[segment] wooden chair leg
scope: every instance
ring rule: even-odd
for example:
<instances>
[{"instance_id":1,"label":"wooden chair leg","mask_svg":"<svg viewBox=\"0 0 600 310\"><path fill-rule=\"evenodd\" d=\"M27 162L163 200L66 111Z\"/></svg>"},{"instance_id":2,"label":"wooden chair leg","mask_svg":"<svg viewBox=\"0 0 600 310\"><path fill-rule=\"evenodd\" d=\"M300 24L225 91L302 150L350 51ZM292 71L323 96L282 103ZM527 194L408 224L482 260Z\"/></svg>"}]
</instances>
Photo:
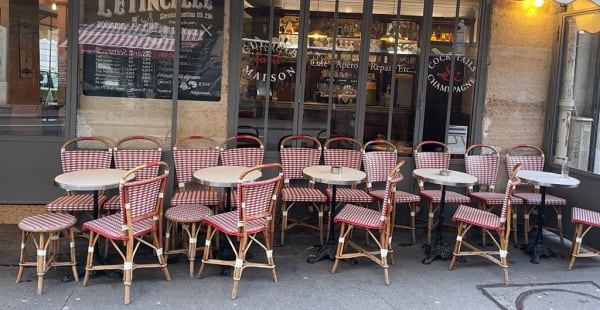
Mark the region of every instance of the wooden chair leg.
<instances>
[{"instance_id":1,"label":"wooden chair leg","mask_svg":"<svg viewBox=\"0 0 600 310\"><path fill-rule=\"evenodd\" d=\"M133 265L133 255L134 241L129 239L126 246L126 252L124 262L123 274L124 292L124 304L130 304L130 297L132 277Z\"/></svg>"},{"instance_id":2,"label":"wooden chair leg","mask_svg":"<svg viewBox=\"0 0 600 310\"><path fill-rule=\"evenodd\" d=\"M77 263L75 245L75 230L72 226L68 229L69 235L69 239L70 255L72 266L72 271L75 282L79 282L79 276L77 270Z\"/></svg>"},{"instance_id":3,"label":"wooden chair leg","mask_svg":"<svg viewBox=\"0 0 600 310\"><path fill-rule=\"evenodd\" d=\"M216 230L213 233L213 227L209 225L208 225L206 233L206 239L203 252L203 256L202 260L197 276L197 278L201 278L202 276L203 271L205 267L205 263L210 257L212 240L215 234Z\"/></svg>"},{"instance_id":4,"label":"wooden chair leg","mask_svg":"<svg viewBox=\"0 0 600 310\"><path fill-rule=\"evenodd\" d=\"M571 256L570 261L568 266L568 270L570 271L574 265L576 259L579 254L582 242L583 226L582 224L576 224L575 229L574 240L572 244L571 251Z\"/></svg>"},{"instance_id":5,"label":"wooden chair leg","mask_svg":"<svg viewBox=\"0 0 600 310\"><path fill-rule=\"evenodd\" d=\"M99 235L94 233L93 231L90 231L89 236L86 264L86 269L83 282L83 287L87 286L89 279L90 271L92 270L93 266L94 247L99 237Z\"/></svg>"},{"instance_id":6,"label":"wooden chair leg","mask_svg":"<svg viewBox=\"0 0 600 310\"><path fill-rule=\"evenodd\" d=\"M189 277L193 277L195 262L198 248L197 244L199 232L201 228L201 222L191 223L191 230L189 231L188 250L189 270Z\"/></svg>"},{"instance_id":7,"label":"wooden chair leg","mask_svg":"<svg viewBox=\"0 0 600 310\"><path fill-rule=\"evenodd\" d=\"M519 244L518 241L518 213L517 211L521 208L514 208L514 210L512 213L511 232L513 235L514 243L516 247Z\"/></svg>"},{"instance_id":8,"label":"wooden chair leg","mask_svg":"<svg viewBox=\"0 0 600 310\"><path fill-rule=\"evenodd\" d=\"M389 285L389 267L387 262L387 258L389 251L390 247L389 240L390 239L389 230L386 232L385 230L381 232L380 239L381 249L380 247L381 263L381 267L383 268L384 272L384 281L386 285ZM388 229L390 228L385 228Z\"/></svg>"},{"instance_id":9,"label":"wooden chair leg","mask_svg":"<svg viewBox=\"0 0 600 310\"><path fill-rule=\"evenodd\" d=\"M318 206L318 224L320 240L320 244L323 245L324 239L324 226L323 228L324 209L323 205L319 205L321 206Z\"/></svg>"},{"instance_id":10,"label":"wooden chair leg","mask_svg":"<svg viewBox=\"0 0 600 310\"><path fill-rule=\"evenodd\" d=\"M21 235L21 248L20 253L19 268L17 277L16 282L17 283L21 282L22 280L25 265L26 251L26 242L28 238L29 235L30 234L22 230Z\"/></svg>"},{"instance_id":11,"label":"wooden chair leg","mask_svg":"<svg viewBox=\"0 0 600 310\"><path fill-rule=\"evenodd\" d=\"M565 247L564 246L563 228L562 219L562 207L560 206L555 206L554 209L556 213L557 221L557 229L559 234L561 246Z\"/></svg>"},{"instance_id":12,"label":"wooden chair leg","mask_svg":"<svg viewBox=\"0 0 600 310\"><path fill-rule=\"evenodd\" d=\"M236 258L233 274L233 283L231 299L237 299L237 293L239 284L242 274L246 251L246 247L248 242L248 237L243 235L239 242L238 252Z\"/></svg>"},{"instance_id":13,"label":"wooden chair leg","mask_svg":"<svg viewBox=\"0 0 600 310\"><path fill-rule=\"evenodd\" d=\"M503 270L504 281L505 285L508 285L509 278L508 277L508 262L507 258L508 250L508 242L509 238L507 237L502 236L503 232L499 232L498 236L500 243L499 255L500 261L501 266Z\"/></svg>"},{"instance_id":14,"label":"wooden chair leg","mask_svg":"<svg viewBox=\"0 0 600 310\"><path fill-rule=\"evenodd\" d=\"M456 262L456 259L459 253L461 252L462 240L464 233L465 227L464 229L464 225L461 221L456 223L457 227L457 234L455 243L452 257L449 266L449 270L453 270L454 266Z\"/></svg>"},{"instance_id":15,"label":"wooden chair leg","mask_svg":"<svg viewBox=\"0 0 600 310\"><path fill-rule=\"evenodd\" d=\"M273 282L277 283L277 276L275 268L275 265L272 253L272 240L273 238L270 231L266 231L262 234L264 235L266 251L266 255L268 264L274 268L271 269L272 273L272 278Z\"/></svg>"},{"instance_id":16,"label":"wooden chair leg","mask_svg":"<svg viewBox=\"0 0 600 310\"><path fill-rule=\"evenodd\" d=\"M285 233L287 229L287 223L288 225L287 218L288 207L287 203L284 202L282 205L281 210L282 208L281 225L281 232L280 245L283 246L285 241Z\"/></svg>"},{"instance_id":17,"label":"wooden chair leg","mask_svg":"<svg viewBox=\"0 0 600 310\"><path fill-rule=\"evenodd\" d=\"M36 267L37 271L37 295L41 295L43 291L43 279L45 272L46 262L46 258L47 242L45 239L45 233L38 233L37 256L37 263Z\"/></svg>"},{"instance_id":18,"label":"wooden chair leg","mask_svg":"<svg viewBox=\"0 0 600 310\"><path fill-rule=\"evenodd\" d=\"M340 226L340 232L338 240L338 245L336 251L336 257L333 266L332 265L331 273L335 273L339 263L340 258L343 254L343 252L345 245L345 240L346 234L347 234L345 230L346 228L346 224L342 222Z\"/></svg>"},{"instance_id":19,"label":"wooden chair leg","mask_svg":"<svg viewBox=\"0 0 600 310\"><path fill-rule=\"evenodd\" d=\"M151 235L152 235L152 244L155 249L155 253L159 264L160 265L166 280L169 281L171 280L169 270L168 271L166 256L165 257L162 241L163 241L162 236L159 232L160 231L153 231ZM133 256L132 259L133 261Z\"/></svg>"}]
</instances>

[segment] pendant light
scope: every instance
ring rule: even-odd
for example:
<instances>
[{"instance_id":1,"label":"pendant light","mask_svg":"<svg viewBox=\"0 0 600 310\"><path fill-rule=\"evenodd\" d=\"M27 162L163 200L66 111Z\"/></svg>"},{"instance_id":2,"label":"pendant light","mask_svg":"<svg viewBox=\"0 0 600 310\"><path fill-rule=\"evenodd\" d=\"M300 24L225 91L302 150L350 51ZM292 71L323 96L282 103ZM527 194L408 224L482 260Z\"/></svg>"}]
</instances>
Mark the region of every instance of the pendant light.
<instances>
[{"instance_id":1,"label":"pendant light","mask_svg":"<svg viewBox=\"0 0 600 310\"><path fill-rule=\"evenodd\" d=\"M321 31L317 29L318 30L314 30L308 33L308 38L319 40L326 38L327 38L327 35ZM317 3L317 12L321 11L320 10L320 1L318 0Z\"/></svg>"}]
</instances>

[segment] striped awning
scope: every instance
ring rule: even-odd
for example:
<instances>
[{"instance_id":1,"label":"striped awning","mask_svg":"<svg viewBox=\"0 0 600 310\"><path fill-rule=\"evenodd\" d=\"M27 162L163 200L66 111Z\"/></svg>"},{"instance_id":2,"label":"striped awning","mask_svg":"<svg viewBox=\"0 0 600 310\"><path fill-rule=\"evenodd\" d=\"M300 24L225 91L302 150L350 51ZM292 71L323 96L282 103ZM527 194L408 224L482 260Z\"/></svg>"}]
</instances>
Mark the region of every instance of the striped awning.
<instances>
[{"instance_id":1,"label":"striped awning","mask_svg":"<svg viewBox=\"0 0 600 310\"><path fill-rule=\"evenodd\" d=\"M150 50L173 51L175 42L174 37L175 33L173 27L168 26L155 23L147 23L143 24L131 23L97 22L97 23L85 25L79 30L79 44L95 45L107 47L113 47ZM182 42L200 42L205 34L211 34L207 29L202 29L182 28L181 34Z\"/></svg>"}]
</instances>

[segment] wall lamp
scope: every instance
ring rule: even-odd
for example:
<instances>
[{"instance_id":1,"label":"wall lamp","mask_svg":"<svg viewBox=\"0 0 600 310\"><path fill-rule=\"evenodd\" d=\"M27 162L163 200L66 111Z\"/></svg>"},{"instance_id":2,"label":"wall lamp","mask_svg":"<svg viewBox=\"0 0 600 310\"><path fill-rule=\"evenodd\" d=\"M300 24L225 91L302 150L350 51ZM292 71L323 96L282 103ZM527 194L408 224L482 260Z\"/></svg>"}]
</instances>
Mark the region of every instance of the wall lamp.
<instances>
[{"instance_id":1,"label":"wall lamp","mask_svg":"<svg viewBox=\"0 0 600 310\"><path fill-rule=\"evenodd\" d=\"M565 6L575 1L576 0L553 0L562 6Z\"/></svg>"}]
</instances>

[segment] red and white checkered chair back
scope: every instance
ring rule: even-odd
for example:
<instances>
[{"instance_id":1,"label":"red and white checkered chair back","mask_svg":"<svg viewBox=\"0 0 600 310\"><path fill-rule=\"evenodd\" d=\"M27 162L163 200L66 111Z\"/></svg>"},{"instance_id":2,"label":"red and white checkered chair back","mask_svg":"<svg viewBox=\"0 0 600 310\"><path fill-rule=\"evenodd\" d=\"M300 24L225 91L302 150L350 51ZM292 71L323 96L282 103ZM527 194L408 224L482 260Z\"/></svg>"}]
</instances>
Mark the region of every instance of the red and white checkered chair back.
<instances>
[{"instance_id":1,"label":"red and white checkered chair back","mask_svg":"<svg viewBox=\"0 0 600 310\"><path fill-rule=\"evenodd\" d=\"M500 219L502 223L506 222L508 218L510 218L511 205L512 195L514 190L516 186L520 184L521 182L517 175L522 166L521 164L517 164L512 170L510 174L508 179L504 197L503 204L500 215Z\"/></svg>"},{"instance_id":2,"label":"red and white checkered chair back","mask_svg":"<svg viewBox=\"0 0 600 310\"><path fill-rule=\"evenodd\" d=\"M220 148L221 164L224 165L230 165L250 167L256 166L262 164L264 157L264 145L260 138L252 135L237 135L228 138L221 144ZM249 146L231 148L227 148L229 144L234 144L235 141L236 146L242 143ZM252 143L248 143L249 140Z\"/></svg>"},{"instance_id":3,"label":"red and white checkered chair back","mask_svg":"<svg viewBox=\"0 0 600 310\"><path fill-rule=\"evenodd\" d=\"M123 233L124 235L132 231L132 226L136 223L151 219L153 223L153 229L158 229L157 223L162 215L164 197L165 197L169 174L169 167L167 163L161 161L157 161L138 166L130 170L122 177L119 189L121 208L121 219ZM161 173L157 176L141 180L126 181L130 174L137 174L138 172L148 168L152 169L157 165Z\"/></svg>"},{"instance_id":4,"label":"red and white checkered chair back","mask_svg":"<svg viewBox=\"0 0 600 310\"><path fill-rule=\"evenodd\" d=\"M372 188L373 183L380 182L386 182L391 171L393 170L397 163L397 149L395 145L385 140L373 140L364 144L362 151L363 157L363 165L366 176L366 184L368 189Z\"/></svg>"},{"instance_id":5,"label":"red and white checkered chair back","mask_svg":"<svg viewBox=\"0 0 600 310\"><path fill-rule=\"evenodd\" d=\"M396 166L390 171L387 178L386 185L384 193L382 206L381 209L382 219L386 218L393 209L395 202L395 196L397 184L403 180L403 176L400 172L400 168L405 162L404 160L400 160Z\"/></svg>"},{"instance_id":6,"label":"red and white checkered chair back","mask_svg":"<svg viewBox=\"0 0 600 310\"><path fill-rule=\"evenodd\" d=\"M69 140L64 143L61 148L61 160L62 168L64 173L86 169L105 169L110 168L112 157L112 143L106 138L98 136L85 136L83 137L77 137Z\"/></svg>"},{"instance_id":7,"label":"red and white checkered chair back","mask_svg":"<svg viewBox=\"0 0 600 310\"><path fill-rule=\"evenodd\" d=\"M197 170L218 165L219 155L219 150L217 142L211 138L197 135L189 136L179 139L173 147L173 153L175 169L176 180L180 189L185 189L185 184L193 182L193 173Z\"/></svg>"},{"instance_id":8,"label":"red and white checkered chair back","mask_svg":"<svg viewBox=\"0 0 600 310\"><path fill-rule=\"evenodd\" d=\"M144 135L137 135L121 138L116 144L113 150L114 162L117 169L129 170L146 163L160 161L162 157L162 144L157 138ZM150 168L139 170L136 174L136 180L140 180L152 177L157 176L159 171L159 166L157 165Z\"/></svg>"},{"instance_id":9,"label":"red and white checkered chair back","mask_svg":"<svg viewBox=\"0 0 600 310\"><path fill-rule=\"evenodd\" d=\"M285 183L288 184L290 180L299 179L303 179L303 169L307 167L317 165L320 163L322 149L320 141L312 136L304 135L291 135L282 139L280 143L280 148L279 152ZM303 144L308 142L310 146L303 146Z\"/></svg>"},{"instance_id":10,"label":"red and white checkered chair back","mask_svg":"<svg viewBox=\"0 0 600 310\"><path fill-rule=\"evenodd\" d=\"M487 187L487 191L494 192L499 165L499 153L493 147L483 144L476 144L469 147L465 152L465 169L467 173L478 178L478 185ZM470 186L468 190L472 191L472 186Z\"/></svg>"},{"instance_id":11,"label":"red and white checkered chair back","mask_svg":"<svg viewBox=\"0 0 600 310\"><path fill-rule=\"evenodd\" d=\"M362 153L361 151L363 147L359 141L348 137L335 137L327 140L323 147L324 164L326 165L347 167L360 170L362 161Z\"/></svg>"},{"instance_id":12,"label":"red and white checkered chair back","mask_svg":"<svg viewBox=\"0 0 600 310\"><path fill-rule=\"evenodd\" d=\"M518 145L510 148L507 152L506 156L507 168L507 172L510 173L517 163L522 163L522 170L532 170L543 171L544 167L545 156L542 150L538 147L530 145ZM525 154L523 153L529 151L529 154Z\"/></svg>"},{"instance_id":13,"label":"red and white checkered chair back","mask_svg":"<svg viewBox=\"0 0 600 310\"><path fill-rule=\"evenodd\" d=\"M269 163L249 168L240 175L239 180L242 180L247 174L257 170L263 170L263 176L266 169L276 169L275 177L264 180L245 182L239 182L237 186L237 193L236 197L238 206L242 206L238 210L238 225L242 233L249 227L249 223L253 221L266 220L263 225L270 225L281 188L283 177L282 166L277 163Z\"/></svg>"},{"instance_id":14,"label":"red and white checkered chair back","mask_svg":"<svg viewBox=\"0 0 600 310\"><path fill-rule=\"evenodd\" d=\"M443 143L436 141L423 141L416 146L414 150L414 155L415 165L417 169L424 168L431 168L448 169L450 161L450 152L448 146ZM423 148L431 147L431 146L441 150L438 151L423 151Z\"/></svg>"},{"instance_id":15,"label":"red and white checkered chair back","mask_svg":"<svg viewBox=\"0 0 600 310\"><path fill-rule=\"evenodd\" d=\"M506 163L507 173L511 173L512 169L518 164L521 163L522 165L521 170L530 170L543 171L544 167L545 155L541 148L531 145L521 144L512 147L507 151L506 158ZM522 182L521 184L526 184L526 182Z\"/></svg>"}]
</instances>

